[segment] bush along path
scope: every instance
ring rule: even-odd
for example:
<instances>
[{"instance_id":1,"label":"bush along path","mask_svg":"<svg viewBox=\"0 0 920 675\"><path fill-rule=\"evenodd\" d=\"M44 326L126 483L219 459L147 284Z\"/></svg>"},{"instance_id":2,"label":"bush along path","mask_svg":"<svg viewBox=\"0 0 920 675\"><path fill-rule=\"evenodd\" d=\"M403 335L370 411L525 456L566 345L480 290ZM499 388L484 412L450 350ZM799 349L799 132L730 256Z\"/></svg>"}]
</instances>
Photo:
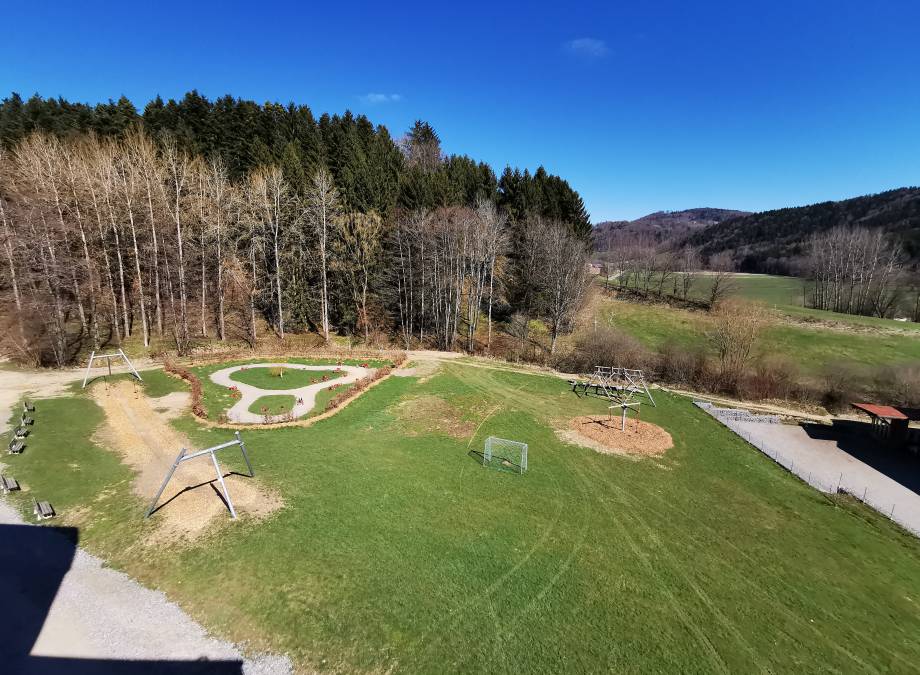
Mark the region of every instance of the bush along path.
<instances>
[{"instance_id":1,"label":"bush along path","mask_svg":"<svg viewBox=\"0 0 920 675\"><path fill-rule=\"evenodd\" d=\"M310 413L315 406L316 396L319 391L331 387L346 386L370 375L371 369L359 366L343 365L334 367L343 373L341 377L320 381L300 388L290 389L262 389L233 379L230 375L244 369L261 368L281 368L289 370L326 371L330 370L330 365L309 365L293 363L262 363L258 364L233 366L212 373L209 378L216 384L234 389L240 393L236 402L227 412L228 421L236 423L247 423L282 422L300 418ZM250 407L260 398L275 395L295 396L295 403L290 412L283 415L268 415L250 411Z\"/></svg>"}]
</instances>

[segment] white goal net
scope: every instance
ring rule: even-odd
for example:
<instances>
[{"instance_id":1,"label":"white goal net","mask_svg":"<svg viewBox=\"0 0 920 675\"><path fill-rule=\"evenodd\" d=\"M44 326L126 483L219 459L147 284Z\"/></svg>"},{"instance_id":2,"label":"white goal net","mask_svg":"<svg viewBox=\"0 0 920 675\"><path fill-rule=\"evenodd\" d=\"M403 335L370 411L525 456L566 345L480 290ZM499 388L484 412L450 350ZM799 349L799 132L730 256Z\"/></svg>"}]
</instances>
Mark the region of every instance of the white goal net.
<instances>
[{"instance_id":1,"label":"white goal net","mask_svg":"<svg viewBox=\"0 0 920 675\"><path fill-rule=\"evenodd\" d=\"M492 436L486 438L483 455L483 466L495 464L500 467L523 473L527 470L528 458L528 444L520 442Z\"/></svg>"}]
</instances>

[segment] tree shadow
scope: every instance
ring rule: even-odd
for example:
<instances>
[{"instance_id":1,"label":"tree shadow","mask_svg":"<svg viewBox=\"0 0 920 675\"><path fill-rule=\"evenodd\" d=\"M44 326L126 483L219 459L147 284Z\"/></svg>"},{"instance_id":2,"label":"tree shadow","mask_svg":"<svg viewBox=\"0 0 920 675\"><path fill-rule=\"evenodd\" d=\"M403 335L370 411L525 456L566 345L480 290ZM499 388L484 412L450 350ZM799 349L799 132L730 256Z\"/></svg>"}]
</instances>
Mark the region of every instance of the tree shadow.
<instances>
[{"instance_id":1,"label":"tree shadow","mask_svg":"<svg viewBox=\"0 0 920 675\"><path fill-rule=\"evenodd\" d=\"M861 421L835 419L831 425L808 423L800 424L811 439L833 442L839 449L861 462L885 475L920 496L920 458L910 453L902 446L890 443L873 435L871 423Z\"/></svg>"},{"instance_id":2,"label":"tree shadow","mask_svg":"<svg viewBox=\"0 0 920 675\"><path fill-rule=\"evenodd\" d=\"M161 660L151 661L32 656L31 652L43 628L59 589L76 556L79 534L77 528L22 525L0 525L0 588L2 592L2 612L0 616L0 672L30 675L94 675L102 673L119 675L138 674L191 675L216 673L222 675L243 673L241 661L193 661Z\"/></svg>"}]
</instances>

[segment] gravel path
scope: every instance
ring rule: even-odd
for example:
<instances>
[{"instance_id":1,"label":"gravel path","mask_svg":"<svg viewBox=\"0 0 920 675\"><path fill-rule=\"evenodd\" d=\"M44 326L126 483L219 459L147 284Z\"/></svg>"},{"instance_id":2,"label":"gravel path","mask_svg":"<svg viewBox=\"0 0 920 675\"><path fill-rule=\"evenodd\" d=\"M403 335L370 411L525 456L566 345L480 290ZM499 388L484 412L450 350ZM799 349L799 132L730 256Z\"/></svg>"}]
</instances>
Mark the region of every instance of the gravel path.
<instances>
[{"instance_id":1,"label":"gravel path","mask_svg":"<svg viewBox=\"0 0 920 675\"><path fill-rule=\"evenodd\" d=\"M76 555L57 592L49 610L37 606L37 612L48 612L30 655L34 656L143 661L242 661L244 674L280 675L292 672L290 661L285 657L262 655L246 660L235 645L209 637L203 628L191 619L162 593L146 589L122 573L105 567L100 559L77 548ZM32 601L27 584L20 579L6 579L9 570L0 569L5 594L12 594L16 601L11 606ZM0 525L24 524L17 511L0 500Z\"/></svg>"},{"instance_id":2,"label":"gravel path","mask_svg":"<svg viewBox=\"0 0 920 675\"><path fill-rule=\"evenodd\" d=\"M337 366L346 374L341 377L295 389L265 390L233 380L230 376L237 371L244 369L281 367L281 368L311 371L326 371L330 369L330 365L309 365L289 363L260 363L229 367L212 373L210 378L214 383L226 387L235 387L240 391L241 397L227 412L228 421L244 423L261 423L265 420L262 414L249 412L250 406L261 397L272 395L284 395L293 396L301 401L292 408L293 418L300 418L313 410L317 392L335 385L343 385L350 384L370 374L372 369L355 366Z\"/></svg>"}]
</instances>

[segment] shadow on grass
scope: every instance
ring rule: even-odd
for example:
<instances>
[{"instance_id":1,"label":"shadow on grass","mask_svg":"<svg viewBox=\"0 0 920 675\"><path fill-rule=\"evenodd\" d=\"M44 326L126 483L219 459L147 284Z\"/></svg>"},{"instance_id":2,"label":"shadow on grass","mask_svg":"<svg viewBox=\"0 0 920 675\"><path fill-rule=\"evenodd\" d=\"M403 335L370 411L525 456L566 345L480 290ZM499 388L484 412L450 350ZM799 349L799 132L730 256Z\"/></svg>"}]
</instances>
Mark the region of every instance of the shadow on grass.
<instances>
[{"instance_id":1,"label":"shadow on grass","mask_svg":"<svg viewBox=\"0 0 920 675\"><path fill-rule=\"evenodd\" d=\"M491 468L517 474L522 474L522 469L521 465L508 458L493 454L491 461L487 461L483 452L471 450L466 454L479 464L485 468Z\"/></svg>"}]
</instances>

